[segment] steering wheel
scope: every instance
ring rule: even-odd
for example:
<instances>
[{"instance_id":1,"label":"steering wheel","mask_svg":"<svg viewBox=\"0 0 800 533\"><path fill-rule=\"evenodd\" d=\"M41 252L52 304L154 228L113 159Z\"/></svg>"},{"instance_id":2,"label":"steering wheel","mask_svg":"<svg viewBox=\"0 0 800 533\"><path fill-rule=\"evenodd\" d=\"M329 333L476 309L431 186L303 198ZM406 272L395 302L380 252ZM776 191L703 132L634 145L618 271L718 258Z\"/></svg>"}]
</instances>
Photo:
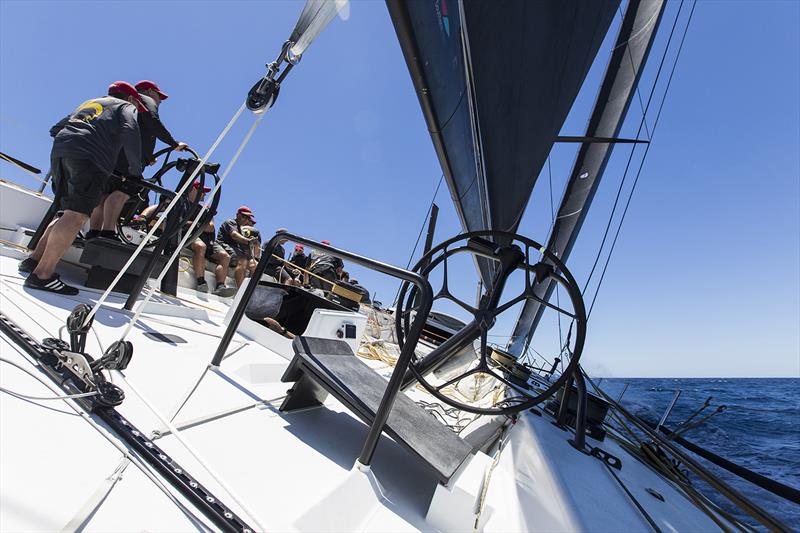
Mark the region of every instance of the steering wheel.
<instances>
[{"instance_id":1,"label":"steering wheel","mask_svg":"<svg viewBox=\"0 0 800 533\"><path fill-rule=\"evenodd\" d=\"M414 379L432 395L445 404L472 413L488 415L510 415L529 408L549 398L559 390L578 366L585 340L586 328L586 313L579 285L561 260L540 244L524 236L504 231L485 230L461 234L446 241L433 248L418 261L413 270L427 279L436 268L442 267L442 286L432 301L448 300L472 315L473 320L423 358L415 356L408 368ZM527 388L513 382L492 366L491 348L487 341L488 333L500 315L519 303L529 300L535 301L564 315L574 323L574 345L571 358L560 376L544 390ZM476 308L451 294L448 282L448 258L461 253L473 254L482 272L492 272L492 286L487 285ZM444 393L445 388L458 385L463 379L480 374L489 376L519 395L504 398L488 408L462 402ZM431 384L425 376L440 366L457 352L471 345L478 338L481 343L476 355L477 364L439 385ZM406 282L401 287L395 319L397 339L402 349L415 310L416 288ZM539 298L533 291L538 284L555 282L565 290L572 307L572 312ZM524 287L521 292L501 305L500 301L509 275L518 270L524 271Z\"/></svg>"},{"instance_id":2,"label":"steering wheel","mask_svg":"<svg viewBox=\"0 0 800 533\"><path fill-rule=\"evenodd\" d=\"M117 232L123 241L132 245L138 245L141 240L151 229L151 225L169 202L170 198L154 189L143 188L127 202L117 223ZM190 148L185 148L194 158L169 161L174 148L167 147L154 154L155 159L166 154L161 166L152 177L143 180L162 189L167 189L163 182L164 176L173 169L184 173L172 190L179 190L192 173L200 158L198 154ZM147 246L154 247L161 238L174 236L197 210L197 206L200 202L200 195L190 202L184 196L183 205L178 207L182 212L177 229L166 236L161 232L156 232L150 239ZM213 198L209 209L203 211L201 218L196 226L194 238L198 237L207 223L213 218L221 197L221 189L218 189ZM194 177L204 186L207 173L215 179L215 184L219 182L219 165L207 163ZM149 205L157 205L148 216L142 218L141 214Z\"/></svg>"}]
</instances>

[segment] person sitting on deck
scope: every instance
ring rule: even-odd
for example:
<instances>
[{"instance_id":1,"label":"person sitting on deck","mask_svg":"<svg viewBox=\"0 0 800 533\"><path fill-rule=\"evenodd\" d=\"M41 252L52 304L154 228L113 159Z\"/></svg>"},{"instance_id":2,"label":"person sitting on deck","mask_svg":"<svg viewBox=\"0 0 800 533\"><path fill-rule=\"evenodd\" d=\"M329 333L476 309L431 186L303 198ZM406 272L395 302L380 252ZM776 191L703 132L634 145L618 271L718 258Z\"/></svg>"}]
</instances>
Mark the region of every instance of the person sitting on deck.
<instances>
[{"instance_id":1,"label":"person sitting on deck","mask_svg":"<svg viewBox=\"0 0 800 533\"><path fill-rule=\"evenodd\" d=\"M303 245L297 243L294 248L294 252L290 259L290 263L299 269L301 268L299 277L294 278L301 281L301 284L306 285L309 283L308 276L303 270L307 269L311 258L305 254Z\"/></svg>"},{"instance_id":2,"label":"person sitting on deck","mask_svg":"<svg viewBox=\"0 0 800 533\"><path fill-rule=\"evenodd\" d=\"M332 287L336 281L340 279L344 266L342 260L337 257L330 255L322 255L319 259L312 263L309 270L315 276L311 276L310 285L314 288L320 289L326 291L331 291Z\"/></svg>"},{"instance_id":3,"label":"person sitting on deck","mask_svg":"<svg viewBox=\"0 0 800 533\"><path fill-rule=\"evenodd\" d=\"M145 110L136 88L125 82L114 82L109 88L107 96L87 101L50 129L54 139L51 155L51 168L58 206L64 214L46 229L32 254L20 263L19 271L30 273L24 283L25 287L68 295L78 294L79 290L63 283L54 269L98 204L121 151L125 152L129 166L127 175L142 178L141 140L136 110Z\"/></svg>"},{"instance_id":4,"label":"person sitting on deck","mask_svg":"<svg viewBox=\"0 0 800 533\"><path fill-rule=\"evenodd\" d=\"M283 246L287 241L285 238L278 241L272 250L265 252L269 254L265 268L265 273L271 276L281 283L293 286L300 286L303 284L297 279L302 273L297 269L285 264L285 250ZM277 232L288 231L284 228L279 228Z\"/></svg>"},{"instance_id":5,"label":"person sitting on deck","mask_svg":"<svg viewBox=\"0 0 800 533\"><path fill-rule=\"evenodd\" d=\"M205 268L207 259L216 263L214 272L216 284L213 294L224 297L230 297L237 291L233 288L225 286L225 282L231 257L215 240L215 229L213 220L210 220L198 237L188 246L193 253L192 263L197 281L196 292L208 292L209 287L205 279ZM198 207L202 204L205 195L212 189L205 186L200 191L200 182L195 180L187 196L190 202L195 202L198 193L200 197ZM187 224L194 220L193 216Z\"/></svg>"},{"instance_id":6,"label":"person sitting on deck","mask_svg":"<svg viewBox=\"0 0 800 533\"><path fill-rule=\"evenodd\" d=\"M283 303L284 298L288 295L287 291L279 288L259 286L253 294L245 309L245 315L250 319L263 324L288 338L293 339L295 335L282 326L276 319Z\"/></svg>"},{"instance_id":7,"label":"person sitting on deck","mask_svg":"<svg viewBox=\"0 0 800 533\"><path fill-rule=\"evenodd\" d=\"M241 206L237 211L235 217L222 223L218 231L216 242L231 256L231 264L234 268L234 278L237 288L240 287L251 266L251 261L254 255L251 249L251 244L258 239L255 235L247 237L243 234L243 226L253 226L256 222L251 209L246 206Z\"/></svg>"}]
</instances>

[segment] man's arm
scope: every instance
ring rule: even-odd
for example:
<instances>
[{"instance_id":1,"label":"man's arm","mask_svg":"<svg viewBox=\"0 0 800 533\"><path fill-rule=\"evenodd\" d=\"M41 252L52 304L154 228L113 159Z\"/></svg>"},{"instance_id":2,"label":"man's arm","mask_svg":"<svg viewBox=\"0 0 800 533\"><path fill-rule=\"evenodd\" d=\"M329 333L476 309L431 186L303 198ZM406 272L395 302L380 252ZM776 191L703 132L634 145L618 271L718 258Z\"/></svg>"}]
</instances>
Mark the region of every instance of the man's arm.
<instances>
[{"instance_id":1,"label":"man's arm","mask_svg":"<svg viewBox=\"0 0 800 533\"><path fill-rule=\"evenodd\" d=\"M121 122L121 131L120 135L122 147L129 166L129 176L140 178L142 177L141 140L135 107L130 104L122 106L120 118Z\"/></svg>"},{"instance_id":2,"label":"man's arm","mask_svg":"<svg viewBox=\"0 0 800 533\"><path fill-rule=\"evenodd\" d=\"M230 235L232 239L238 243L248 245L254 238L248 238L244 236L236 230L231 230Z\"/></svg>"},{"instance_id":3,"label":"man's arm","mask_svg":"<svg viewBox=\"0 0 800 533\"><path fill-rule=\"evenodd\" d=\"M171 134L160 119L158 112L154 109L150 109L149 112L151 116L152 120L153 132L157 138L172 148L181 148L181 144L184 148L186 145L175 140Z\"/></svg>"},{"instance_id":4,"label":"man's arm","mask_svg":"<svg viewBox=\"0 0 800 533\"><path fill-rule=\"evenodd\" d=\"M51 137L55 137L66 125L72 115L68 115L62 119L48 130Z\"/></svg>"}]
</instances>

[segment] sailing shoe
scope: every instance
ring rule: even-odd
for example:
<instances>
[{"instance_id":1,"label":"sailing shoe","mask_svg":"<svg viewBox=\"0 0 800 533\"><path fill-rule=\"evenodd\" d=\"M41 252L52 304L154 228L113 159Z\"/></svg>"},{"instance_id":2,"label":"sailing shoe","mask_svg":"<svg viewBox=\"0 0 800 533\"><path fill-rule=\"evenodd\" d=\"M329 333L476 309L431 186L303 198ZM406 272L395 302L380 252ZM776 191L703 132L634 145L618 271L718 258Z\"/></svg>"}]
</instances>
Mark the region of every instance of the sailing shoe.
<instances>
[{"instance_id":1,"label":"sailing shoe","mask_svg":"<svg viewBox=\"0 0 800 533\"><path fill-rule=\"evenodd\" d=\"M223 283L219 283L213 292L213 294L224 298L231 297L238 291L234 288L225 286Z\"/></svg>"},{"instance_id":2,"label":"sailing shoe","mask_svg":"<svg viewBox=\"0 0 800 533\"><path fill-rule=\"evenodd\" d=\"M198 280L197 282L196 289L197 292L201 292L206 293L209 291L209 287L206 281L202 279L202 281Z\"/></svg>"},{"instance_id":3,"label":"sailing shoe","mask_svg":"<svg viewBox=\"0 0 800 533\"><path fill-rule=\"evenodd\" d=\"M29 288L42 290L64 295L76 295L79 293L79 289L68 285L62 282L59 275L55 274L50 278L46 280L42 280L33 273L30 273L24 282L24 286Z\"/></svg>"},{"instance_id":4,"label":"sailing shoe","mask_svg":"<svg viewBox=\"0 0 800 533\"><path fill-rule=\"evenodd\" d=\"M20 262L18 265L18 271L22 273L31 273L35 269L39 262L31 257L28 257Z\"/></svg>"}]
</instances>

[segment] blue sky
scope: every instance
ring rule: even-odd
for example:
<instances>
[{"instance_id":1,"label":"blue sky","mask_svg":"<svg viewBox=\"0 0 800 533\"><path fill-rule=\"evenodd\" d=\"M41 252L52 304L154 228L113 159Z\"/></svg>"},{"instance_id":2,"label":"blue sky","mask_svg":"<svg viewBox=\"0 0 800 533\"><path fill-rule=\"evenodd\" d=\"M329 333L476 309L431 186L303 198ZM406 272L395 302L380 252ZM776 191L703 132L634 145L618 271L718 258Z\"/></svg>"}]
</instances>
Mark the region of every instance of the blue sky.
<instances>
[{"instance_id":1,"label":"blue sky","mask_svg":"<svg viewBox=\"0 0 800 533\"><path fill-rule=\"evenodd\" d=\"M597 374L619 376L800 376L800 2L701 1L698 5L655 138L591 320L583 363ZM414 91L383 2L355 1L346 22L336 20L308 50L226 183L219 216L224 217L244 203L255 210L262 232L281 227L395 264L405 265L441 173ZM44 169L48 168L49 127L83 100L102 95L110 81L154 79L172 96L161 108L162 118L177 138L205 152L293 28L301 2L21 2L2 0L0 4L0 150ZM595 257L628 152L617 149L568 265L583 283ZM582 135L609 51L604 47L562 132ZM545 242L550 216L548 178L541 175L520 232ZM557 202L574 157L574 147L560 146L552 153L553 187ZM437 241L455 235L460 229L445 186L436 198L441 209ZM253 118L245 115L212 159L227 163ZM385 303L394 299L394 283L350 269ZM36 184L5 163L0 176L29 185ZM658 54L678 2L670 3L654 57ZM634 103L625 131L632 136L641 114ZM649 90L654 68L645 73L642 90ZM463 271L462 285L472 287L471 273Z\"/></svg>"}]
</instances>

